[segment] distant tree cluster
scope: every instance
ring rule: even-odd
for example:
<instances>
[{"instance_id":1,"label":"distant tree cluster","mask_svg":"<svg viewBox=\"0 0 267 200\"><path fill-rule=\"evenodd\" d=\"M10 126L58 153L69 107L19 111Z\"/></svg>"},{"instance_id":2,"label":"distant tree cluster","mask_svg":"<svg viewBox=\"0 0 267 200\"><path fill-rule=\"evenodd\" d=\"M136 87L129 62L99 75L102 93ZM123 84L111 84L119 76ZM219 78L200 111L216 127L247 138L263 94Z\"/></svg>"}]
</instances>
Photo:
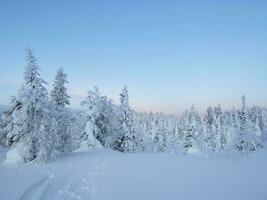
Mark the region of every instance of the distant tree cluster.
<instances>
[{"instance_id":1,"label":"distant tree cluster","mask_svg":"<svg viewBox=\"0 0 267 200\"><path fill-rule=\"evenodd\" d=\"M173 152L181 151L187 153L204 153L233 151L237 151L245 153L251 152L263 147L264 141L266 140L267 130L267 110L264 108L255 106L250 109L246 104L244 95L242 101L242 105L240 109L233 109L230 111L223 111L221 106L219 105L213 108L209 107L203 117L199 115L193 105L180 119L173 116L169 116L164 114L142 113L144 114L136 113L136 117L139 125L143 133L150 136L146 144L151 144L153 151L160 152Z\"/></svg>"},{"instance_id":2,"label":"distant tree cluster","mask_svg":"<svg viewBox=\"0 0 267 200\"><path fill-rule=\"evenodd\" d=\"M267 134L267 109L259 106L248 107L246 103L246 96L242 97L241 108L224 111L220 105L208 108L205 115L201 116L193 106L180 117L159 113L137 113L130 107L127 87L124 87L120 95L120 104L116 105L107 97L99 92L97 87L89 91L86 98L81 104L85 107L87 111L79 113L66 108L70 103L65 84L68 83L67 76L61 67L57 72L50 96L45 86L47 83L41 78L36 61L31 50L27 49L26 54L27 65L25 69L23 83L18 92L17 96L11 98L9 110L3 113L0 119L0 145L9 148L7 158L19 157L20 161L25 162L35 161L44 162L55 159L58 155L68 153L78 149L84 142L90 149L98 146L126 153L143 152L169 152L202 153L223 152L236 151L246 153L251 152L263 147Z\"/></svg>"}]
</instances>

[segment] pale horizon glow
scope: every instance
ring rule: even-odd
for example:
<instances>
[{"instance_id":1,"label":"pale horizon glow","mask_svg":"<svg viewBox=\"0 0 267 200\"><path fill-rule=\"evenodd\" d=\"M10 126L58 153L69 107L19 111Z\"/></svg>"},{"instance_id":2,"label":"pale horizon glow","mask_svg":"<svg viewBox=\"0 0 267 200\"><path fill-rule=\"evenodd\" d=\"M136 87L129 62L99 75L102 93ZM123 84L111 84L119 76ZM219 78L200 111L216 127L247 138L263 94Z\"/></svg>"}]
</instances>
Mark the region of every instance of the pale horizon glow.
<instances>
[{"instance_id":1,"label":"pale horizon glow","mask_svg":"<svg viewBox=\"0 0 267 200\"><path fill-rule=\"evenodd\" d=\"M246 93L248 105L256 105L267 106L267 11L267 2L258 0L252 1L211 1L213 0L183 2L175 1L117 1L82 1L23 1L14 3L10 1L3 2L0 7L0 25L1 29L0 46L0 105L7 105L11 95L15 95L22 81L25 64L25 48L31 47L36 57L41 70L41 76L50 84L46 87L50 90L56 72L59 67L63 67L68 76L68 92L72 97L70 106L81 109L80 103L85 97L87 91L97 85L102 93L118 103L118 96L124 85L128 86L131 106L138 111L154 111L181 114L193 104L200 112L204 112L209 105L213 106L220 104L226 109L240 106L240 97Z\"/></svg>"}]
</instances>

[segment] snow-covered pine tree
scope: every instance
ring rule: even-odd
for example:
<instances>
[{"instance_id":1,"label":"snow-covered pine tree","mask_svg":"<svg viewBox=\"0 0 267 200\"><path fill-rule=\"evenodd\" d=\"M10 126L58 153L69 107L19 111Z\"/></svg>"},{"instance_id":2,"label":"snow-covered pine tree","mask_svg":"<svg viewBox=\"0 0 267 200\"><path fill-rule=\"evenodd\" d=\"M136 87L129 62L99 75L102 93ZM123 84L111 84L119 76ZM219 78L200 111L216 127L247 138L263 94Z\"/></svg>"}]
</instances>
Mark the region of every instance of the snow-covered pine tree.
<instances>
[{"instance_id":1,"label":"snow-covered pine tree","mask_svg":"<svg viewBox=\"0 0 267 200\"><path fill-rule=\"evenodd\" d=\"M57 123L55 124L56 126L54 130L52 130L58 134L56 135L60 138L60 142L57 151L60 152L70 152L74 150L76 148L82 133L82 130L79 134L76 129L76 128L80 129L77 126L76 121L73 117L73 112L65 109L65 106L70 104L70 100L69 102L70 97L67 93L67 89L65 86L66 83L68 83L67 78L67 74L65 74L63 68L59 68L55 77L53 88L51 92L51 98L55 111L55 119ZM74 138L74 134L76 135Z\"/></svg>"},{"instance_id":2,"label":"snow-covered pine tree","mask_svg":"<svg viewBox=\"0 0 267 200\"><path fill-rule=\"evenodd\" d=\"M167 139L167 145L168 151L172 152L176 152L179 149L181 141L180 133L179 129L178 122L174 123L176 122L171 122L172 127L170 127L170 128Z\"/></svg>"},{"instance_id":3,"label":"snow-covered pine tree","mask_svg":"<svg viewBox=\"0 0 267 200\"><path fill-rule=\"evenodd\" d=\"M224 134L224 136L225 142L223 146L223 150L226 151L232 149L234 149L234 138L236 131L234 119L232 113L230 111L226 111L224 114L224 119L222 125L222 131Z\"/></svg>"},{"instance_id":4,"label":"snow-covered pine tree","mask_svg":"<svg viewBox=\"0 0 267 200\"><path fill-rule=\"evenodd\" d=\"M141 133L139 134L141 141L141 148L143 151L152 152L154 147L153 142L154 135L155 131L154 121L153 117L154 117L152 112L146 113L139 113L135 112L136 116L142 119L138 120L140 121L139 123L136 119L134 123L137 131L135 131Z\"/></svg>"},{"instance_id":5,"label":"snow-covered pine tree","mask_svg":"<svg viewBox=\"0 0 267 200\"><path fill-rule=\"evenodd\" d=\"M233 120L232 124L233 128L237 131L239 131L240 127L239 116L238 109L237 111L234 107L231 111L232 120Z\"/></svg>"},{"instance_id":6,"label":"snow-covered pine tree","mask_svg":"<svg viewBox=\"0 0 267 200\"><path fill-rule=\"evenodd\" d=\"M15 111L20 109L21 107L21 102L19 102L15 96L11 96L9 105L9 109L2 114L0 118L0 145L4 146L5 147L9 147L12 145L13 141L14 138L9 138L7 137L9 132L11 132L13 129L13 118L14 120L13 114Z\"/></svg>"},{"instance_id":7,"label":"snow-covered pine tree","mask_svg":"<svg viewBox=\"0 0 267 200\"><path fill-rule=\"evenodd\" d=\"M153 135L153 143L154 149L153 147L153 152L165 152L167 149L167 140L166 142L167 131L165 125L163 121L159 115L157 115L156 119L155 119Z\"/></svg>"},{"instance_id":8,"label":"snow-covered pine tree","mask_svg":"<svg viewBox=\"0 0 267 200\"><path fill-rule=\"evenodd\" d=\"M256 106L253 106L249 111L249 118L250 118L252 123L254 127L258 126L259 127L261 132L262 132L263 135L266 127L266 120L264 116L264 108Z\"/></svg>"},{"instance_id":9,"label":"snow-covered pine tree","mask_svg":"<svg viewBox=\"0 0 267 200\"><path fill-rule=\"evenodd\" d=\"M215 116L214 109L212 107L208 107L204 120L204 135L203 135L205 138L206 147L208 151L215 151L216 147L216 131L215 120Z\"/></svg>"},{"instance_id":10,"label":"snow-covered pine tree","mask_svg":"<svg viewBox=\"0 0 267 200\"><path fill-rule=\"evenodd\" d=\"M244 152L255 151L259 145L258 140L259 142L259 139L255 132L253 131L251 119L249 117L249 110L246 104L246 98L244 94L242 97L242 107L240 111L239 112L239 120L240 128L238 132L237 133L236 142L236 146L238 150Z\"/></svg>"},{"instance_id":11,"label":"snow-covered pine tree","mask_svg":"<svg viewBox=\"0 0 267 200\"><path fill-rule=\"evenodd\" d=\"M56 105L56 109L58 110L62 110L65 106L70 104L70 100L69 102L70 97L67 93L67 89L65 86L66 83L68 83L67 78L67 74L65 74L63 68L60 68L57 72L54 82L52 91L51 92L51 96L52 102Z\"/></svg>"},{"instance_id":12,"label":"snow-covered pine tree","mask_svg":"<svg viewBox=\"0 0 267 200\"><path fill-rule=\"evenodd\" d=\"M58 122L55 113L53 113L52 107L51 109L52 112L46 113L46 114L43 119L42 119L40 128L38 138L36 141L38 149L37 153L36 154L36 162L41 163L49 161L55 159L62 149L62 138L59 137L58 132Z\"/></svg>"},{"instance_id":13,"label":"snow-covered pine tree","mask_svg":"<svg viewBox=\"0 0 267 200\"><path fill-rule=\"evenodd\" d=\"M165 152L166 148L167 148L166 143L166 139L164 134L160 132L156 134L153 141L154 145L153 153L154 152L158 152L156 153Z\"/></svg>"},{"instance_id":14,"label":"snow-covered pine tree","mask_svg":"<svg viewBox=\"0 0 267 200\"><path fill-rule=\"evenodd\" d=\"M182 122L182 129L184 137L183 139L185 152L190 153L195 153L199 152L199 138L201 133L200 130L200 123L201 119L194 107L193 104L189 112L188 110L183 117Z\"/></svg>"},{"instance_id":15,"label":"snow-covered pine tree","mask_svg":"<svg viewBox=\"0 0 267 200\"><path fill-rule=\"evenodd\" d=\"M13 126L12 131L8 133L7 137L11 139L12 137L12 148L8 154L7 159L13 159L14 153L18 154L23 161L26 162L31 161L36 159L39 160L38 156L40 155L40 152L44 143L40 143L41 138L43 137L43 133L42 128L47 118L45 117L51 112L49 104L47 91L45 87L46 82L41 78L39 73L39 69L36 63L36 60L31 50L27 48L26 53L26 57L27 65L25 69L23 84L17 95L17 101L21 103L20 109L16 109L13 115L14 117L13 122ZM50 147L46 149L52 149L53 145L48 138L45 143ZM57 138L53 138L53 141L57 140Z\"/></svg>"},{"instance_id":16,"label":"snow-covered pine tree","mask_svg":"<svg viewBox=\"0 0 267 200\"><path fill-rule=\"evenodd\" d=\"M88 94L86 98L82 103L82 105L87 107L87 119L88 121L86 127L86 132L85 139L86 139L89 146L95 146L95 144L97 144L94 140L95 137L104 147L112 147L113 143L113 136L111 135L113 128L113 121L115 112L114 111L114 105L113 105L111 100L106 97L101 95L98 88L94 86L94 90L92 90L88 91Z\"/></svg>"},{"instance_id":17,"label":"snow-covered pine tree","mask_svg":"<svg viewBox=\"0 0 267 200\"><path fill-rule=\"evenodd\" d=\"M260 129L261 127L262 134L263 136L262 137L265 142L267 139L267 109L265 108L261 108L259 123Z\"/></svg>"},{"instance_id":18,"label":"snow-covered pine tree","mask_svg":"<svg viewBox=\"0 0 267 200\"><path fill-rule=\"evenodd\" d=\"M117 146L116 149L122 152L134 152L137 150L137 146L136 141L137 141L137 137L134 125L133 116L133 112L129 105L129 100L127 87L125 86L122 91L120 95L120 100L119 119L118 117L119 125L119 130L121 134L121 139L117 142Z\"/></svg>"},{"instance_id":19,"label":"snow-covered pine tree","mask_svg":"<svg viewBox=\"0 0 267 200\"><path fill-rule=\"evenodd\" d=\"M63 147L64 152L71 152L75 150L80 147L82 141L83 141L85 133L86 122L87 122L86 118L82 112L76 112L71 110L67 110L64 115L65 115L64 119L65 119L66 128L66 132L64 135L64 149Z\"/></svg>"},{"instance_id":20,"label":"snow-covered pine tree","mask_svg":"<svg viewBox=\"0 0 267 200\"><path fill-rule=\"evenodd\" d=\"M223 151L226 145L226 135L225 130L223 126L224 117L223 114L222 108L220 104L214 108L215 114L215 121L214 121L216 132L215 140L215 144L216 148L215 149L217 152L222 151Z\"/></svg>"}]
</instances>

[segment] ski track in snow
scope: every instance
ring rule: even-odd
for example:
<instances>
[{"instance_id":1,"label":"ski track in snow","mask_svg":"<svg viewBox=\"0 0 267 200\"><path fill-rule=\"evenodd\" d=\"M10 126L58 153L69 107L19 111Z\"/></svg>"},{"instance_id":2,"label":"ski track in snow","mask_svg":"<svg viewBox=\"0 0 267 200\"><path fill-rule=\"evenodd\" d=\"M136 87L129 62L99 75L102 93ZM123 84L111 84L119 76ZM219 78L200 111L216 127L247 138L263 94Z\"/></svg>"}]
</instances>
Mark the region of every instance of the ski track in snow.
<instances>
[{"instance_id":1,"label":"ski track in snow","mask_svg":"<svg viewBox=\"0 0 267 200\"><path fill-rule=\"evenodd\" d=\"M42 179L34 184L26 190L20 199L23 200L79 200L88 199L93 200L95 199L95 195L97 179L102 173L111 160L108 153L103 156L96 156L93 160L91 159L87 162L81 162L79 161L75 163L61 174L47 172L47 175Z\"/></svg>"},{"instance_id":2,"label":"ski track in snow","mask_svg":"<svg viewBox=\"0 0 267 200\"><path fill-rule=\"evenodd\" d=\"M38 199L43 199L42 196L48 188L48 187L51 183L50 184L51 180L55 177L52 175L51 175L47 177L42 179L42 180L34 184L27 190L24 193L20 199L22 200L26 200L33 199L31 200Z\"/></svg>"}]
</instances>

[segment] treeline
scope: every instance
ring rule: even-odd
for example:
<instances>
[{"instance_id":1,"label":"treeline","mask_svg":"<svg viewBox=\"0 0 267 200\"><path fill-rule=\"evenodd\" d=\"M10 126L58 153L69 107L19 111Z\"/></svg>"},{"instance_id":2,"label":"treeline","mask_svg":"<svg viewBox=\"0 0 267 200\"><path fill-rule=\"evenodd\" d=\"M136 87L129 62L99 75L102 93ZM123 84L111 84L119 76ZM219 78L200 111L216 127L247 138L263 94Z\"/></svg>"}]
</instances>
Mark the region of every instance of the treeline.
<instances>
[{"instance_id":1,"label":"treeline","mask_svg":"<svg viewBox=\"0 0 267 200\"><path fill-rule=\"evenodd\" d=\"M193 105L181 118L161 113L137 113L130 106L127 88L125 86L120 95L120 105L114 104L111 99L100 93L97 87L89 91L86 98L81 104L86 108L86 112L76 112L65 107L70 104L66 86L67 76L61 67L57 72L52 90L49 94L45 86L47 83L41 78L37 64L31 50L27 49L26 54L27 64L24 75L23 83L16 97L12 97L9 110L3 113L0 119L0 145L9 148L7 159L12 162L44 162L55 159L58 155L69 153L76 150L85 144L90 148L94 148L99 145L103 147L122 152L168 152L203 153L234 151L246 153L251 152L263 147L267 134L267 112L266 108L255 106L251 108L247 106L245 96L242 97L242 103L239 109L233 109L225 112L220 105L213 108L209 107L205 115L201 117Z\"/></svg>"}]
</instances>

